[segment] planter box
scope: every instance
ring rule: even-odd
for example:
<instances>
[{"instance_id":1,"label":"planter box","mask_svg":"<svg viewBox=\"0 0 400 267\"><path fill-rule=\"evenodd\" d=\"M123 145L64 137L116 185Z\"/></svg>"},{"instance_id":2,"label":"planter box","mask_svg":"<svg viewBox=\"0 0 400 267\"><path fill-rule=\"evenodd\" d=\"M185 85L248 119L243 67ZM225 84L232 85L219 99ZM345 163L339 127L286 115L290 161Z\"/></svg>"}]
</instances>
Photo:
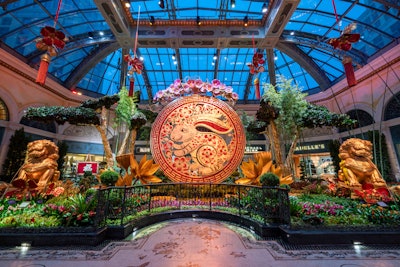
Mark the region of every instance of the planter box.
<instances>
[{"instance_id":1,"label":"planter box","mask_svg":"<svg viewBox=\"0 0 400 267\"><path fill-rule=\"evenodd\" d=\"M282 234L282 239L290 244L308 245L323 244L373 244L377 245L382 244L399 244L400 236L400 229L393 230L386 229L378 230L354 229L314 229L293 229L282 227L280 227Z\"/></svg>"},{"instance_id":2,"label":"planter box","mask_svg":"<svg viewBox=\"0 0 400 267\"><path fill-rule=\"evenodd\" d=\"M28 243L33 246L69 246L82 245L95 246L101 243L106 238L106 228L95 229L95 228L66 227L64 228L5 228L0 230L0 246L18 246L22 243Z\"/></svg>"}]
</instances>

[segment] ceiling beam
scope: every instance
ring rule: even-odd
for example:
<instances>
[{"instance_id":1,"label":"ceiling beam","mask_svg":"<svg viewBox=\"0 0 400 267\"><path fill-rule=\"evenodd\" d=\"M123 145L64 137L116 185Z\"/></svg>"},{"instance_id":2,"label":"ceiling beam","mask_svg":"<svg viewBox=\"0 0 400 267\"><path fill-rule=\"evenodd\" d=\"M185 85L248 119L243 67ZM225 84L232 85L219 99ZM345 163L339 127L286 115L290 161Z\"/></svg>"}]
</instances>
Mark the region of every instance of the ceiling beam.
<instances>
[{"instance_id":1,"label":"ceiling beam","mask_svg":"<svg viewBox=\"0 0 400 267\"><path fill-rule=\"evenodd\" d=\"M71 72L69 76L65 81L65 86L69 89L75 87L94 66L95 66L111 53L120 48L120 45L116 42L111 43L107 43L98 45L97 48L93 49L89 55Z\"/></svg>"},{"instance_id":2,"label":"ceiling beam","mask_svg":"<svg viewBox=\"0 0 400 267\"><path fill-rule=\"evenodd\" d=\"M274 85L275 87L276 83L276 76L275 65L275 61L274 56L273 49L269 48L270 49L266 49L266 56L267 60L268 72L270 80L270 84Z\"/></svg>"},{"instance_id":3,"label":"ceiling beam","mask_svg":"<svg viewBox=\"0 0 400 267\"><path fill-rule=\"evenodd\" d=\"M305 53L294 44L279 42L276 46L277 49L286 54L290 57L306 70L314 79L318 83L320 88L322 91L328 89L331 85L331 83L325 72Z\"/></svg>"}]
</instances>

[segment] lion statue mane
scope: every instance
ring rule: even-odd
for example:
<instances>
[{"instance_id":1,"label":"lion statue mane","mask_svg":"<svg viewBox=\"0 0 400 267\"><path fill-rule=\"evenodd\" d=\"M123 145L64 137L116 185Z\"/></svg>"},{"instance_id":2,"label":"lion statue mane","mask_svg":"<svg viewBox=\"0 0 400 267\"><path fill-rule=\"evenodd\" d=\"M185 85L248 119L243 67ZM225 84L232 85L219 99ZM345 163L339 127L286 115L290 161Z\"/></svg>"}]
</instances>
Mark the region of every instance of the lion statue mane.
<instances>
[{"instance_id":1,"label":"lion statue mane","mask_svg":"<svg viewBox=\"0 0 400 267\"><path fill-rule=\"evenodd\" d=\"M346 184L351 187L361 187L365 183L369 183L374 185L374 187L387 187L385 180L383 179L376 166L372 161L372 143L369 141L356 138L350 138L344 142L340 147L339 152L339 157L341 160L340 165L340 169L338 175L340 180Z\"/></svg>"},{"instance_id":2,"label":"lion statue mane","mask_svg":"<svg viewBox=\"0 0 400 267\"><path fill-rule=\"evenodd\" d=\"M58 180L60 173L58 170L58 165L57 161L59 157L59 151L57 146L52 141L46 140L37 140L32 142L28 143L25 161L21 168L19 173L17 179L23 179L27 181L33 180L37 185L37 189L40 191L45 189L48 183L53 182Z\"/></svg>"}]
</instances>

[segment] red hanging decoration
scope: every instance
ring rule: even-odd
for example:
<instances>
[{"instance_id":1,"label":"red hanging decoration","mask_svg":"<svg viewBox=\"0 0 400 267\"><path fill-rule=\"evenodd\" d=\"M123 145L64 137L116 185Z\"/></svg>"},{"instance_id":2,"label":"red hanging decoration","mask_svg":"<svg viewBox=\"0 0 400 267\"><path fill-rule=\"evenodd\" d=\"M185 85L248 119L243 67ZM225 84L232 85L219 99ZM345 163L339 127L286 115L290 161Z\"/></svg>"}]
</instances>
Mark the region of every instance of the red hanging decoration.
<instances>
[{"instance_id":1,"label":"red hanging decoration","mask_svg":"<svg viewBox=\"0 0 400 267\"><path fill-rule=\"evenodd\" d=\"M351 57L345 56L342 61L342 62L344 66L345 73L347 80L348 86L351 87L356 85L357 84L357 80L356 80L353 66Z\"/></svg>"},{"instance_id":2,"label":"red hanging decoration","mask_svg":"<svg viewBox=\"0 0 400 267\"><path fill-rule=\"evenodd\" d=\"M36 49L47 52L41 56L41 61L36 80L36 82L42 85L44 84L47 76L48 67L52 57L57 55L59 49L63 49L67 40L67 39L64 33L55 29L59 15L60 8L61 6L62 0L59 1L54 21L54 27L48 26L43 27L40 32L43 37L36 39Z\"/></svg>"},{"instance_id":3,"label":"red hanging decoration","mask_svg":"<svg viewBox=\"0 0 400 267\"><path fill-rule=\"evenodd\" d=\"M255 78L254 83L255 87L255 91L256 99L258 99L259 100L261 96L260 95L260 90L259 79L257 78Z\"/></svg>"},{"instance_id":4,"label":"red hanging decoration","mask_svg":"<svg viewBox=\"0 0 400 267\"><path fill-rule=\"evenodd\" d=\"M51 61L51 57L46 53L41 56L41 60L40 65L37 76L36 81L38 83L41 85L44 85L47 77L47 73L50 61Z\"/></svg>"},{"instance_id":5,"label":"red hanging decoration","mask_svg":"<svg viewBox=\"0 0 400 267\"><path fill-rule=\"evenodd\" d=\"M128 94L129 97L133 97L134 87L134 78L132 77L130 77L129 91Z\"/></svg>"}]
</instances>

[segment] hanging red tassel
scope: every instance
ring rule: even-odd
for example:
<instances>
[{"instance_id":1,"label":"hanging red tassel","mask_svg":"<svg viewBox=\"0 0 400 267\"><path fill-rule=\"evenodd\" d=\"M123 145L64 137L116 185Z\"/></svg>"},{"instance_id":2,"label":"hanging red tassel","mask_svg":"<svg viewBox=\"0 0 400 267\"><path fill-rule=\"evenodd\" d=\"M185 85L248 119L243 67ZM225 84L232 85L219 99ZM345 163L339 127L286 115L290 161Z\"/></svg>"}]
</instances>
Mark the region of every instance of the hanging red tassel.
<instances>
[{"instance_id":1,"label":"hanging red tassel","mask_svg":"<svg viewBox=\"0 0 400 267\"><path fill-rule=\"evenodd\" d=\"M40 85L44 85L47 77L47 73L50 61L51 61L51 58L47 53L43 55L42 54L41 59L40 66L38 72L36 80L36 82L40 84Z\"/></svg>"},{"instance_id":2,"label":"hanging red tassel","mask_svg":"<svg viewBox=\"0 0 400 267\"><path fill-rule=\"evenodd\" d=\"M255 78L254 83L255 87L255 91L256 99L260 99L260 90L259 79L257 78Z\"/></svg>"},{"instance_id":3,"label":"hanging red tassel","mask_svg":"<svg viewBox=\"0 0 400 267\"><path fill-rule=\"evenodd\" d=\"M357 80L356 80L353 66L351 57L345 56L342 61L342 63L344 66L345 73L347 80L348 86L351 87L356 85L357 84Z\"/></svg>"},{"instance_id":4,"label":"hanging red tassel","mask_svg":"<svg viewBox=\"0 0 400 267\"><path fill-rule=\"evenodd\" d=\"M129 89L128 96L131 97L133 96L134 88L134 79L132 76L130 79Z\"/></svg>"}]
</instances>

